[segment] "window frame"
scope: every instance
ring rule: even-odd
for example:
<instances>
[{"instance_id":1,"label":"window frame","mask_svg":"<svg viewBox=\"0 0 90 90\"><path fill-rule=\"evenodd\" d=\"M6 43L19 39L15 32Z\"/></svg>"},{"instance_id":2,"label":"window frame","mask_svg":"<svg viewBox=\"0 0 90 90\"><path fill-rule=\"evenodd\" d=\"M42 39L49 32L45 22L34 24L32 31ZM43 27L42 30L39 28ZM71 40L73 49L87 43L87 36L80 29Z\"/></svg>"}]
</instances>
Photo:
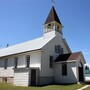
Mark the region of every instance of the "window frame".
<instances>
[{"instance_id":1,"label":"window frame","mask_svg":"<svg viewBox=\"0 0 90 90\"><path fill-rule=\"evenodd\" d=\"M26 55L26 68L29 68L30 66L30 55ZM28 58L29 58L29 59L28 60Z\"/></svg>"},{"instance_id":2,"label":"window frame","mask_svg":"<svg viewBox=\"0 0 90 90\"><path fill-rule=\"evenodd\" d=\"M14 68L17 68L18 66L18 57L15 57L14 60Z\"/></svg>"},{"instance_id":3,"label":"window frame","mask_svg":"<svg viewBox=\"0 0 90 90\"><path fill-rule=\"evenodd\" d=\"M49 64L50 68L53 68L53 56L49 56Z\"/></svg>"},{"instance_id":4,"label":"window frame","mask_svg":"<svg viewBox=\"0 0 90 90\"><path fill-rule=\"evenodd\" d=\"M55 45L55 53L58 53L58 47L59 46Z\"/></svg>"},{"instance_id":5,"label":"window frame","mask_svg":"<svg viewBox=\"0 0 90 90\"><path fill-rule=\"evenodd\" d=\"M62 64L62 76L67 76L67 63L65 62L63 63Z\"/></svg>"},{"instance_id":6,"label":"window frame","mask_svg":"<svg viewBox=\"0 0 90 90\"><path fill-rule=\"evenodd\" d=\"M62 49L61 45L57 44L59 45L55 45L55 53L59 54L63 54L63 47Z\"/></svg>"},{"instance_id":7,"label":"window frame","mask_svg":"<svg viewBox=\"0 0 90 90\"><path fill-rule=\"evenodd\" d=\"M7 69L8 63L8 59L5 59L4 62L4 69Z\"/></svg>"}]
</instances>

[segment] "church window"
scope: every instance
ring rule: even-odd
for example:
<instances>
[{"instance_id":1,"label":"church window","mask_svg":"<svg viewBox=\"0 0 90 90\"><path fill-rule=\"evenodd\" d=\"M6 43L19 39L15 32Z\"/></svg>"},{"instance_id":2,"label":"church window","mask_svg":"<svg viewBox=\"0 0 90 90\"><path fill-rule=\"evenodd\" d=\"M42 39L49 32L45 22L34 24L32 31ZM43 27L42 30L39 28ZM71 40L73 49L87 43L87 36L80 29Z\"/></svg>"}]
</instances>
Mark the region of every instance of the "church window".
<instances>
[{"instance_id":1,"label":"church window","mask_svg":"<svg viewBox=\"0 0 90 90\"><path fill-rule=\"evenodd\" d=\"M58 53L58 47L59 46L55 45L55 53Z\"/></svg>"},{"instance_id":2,"label":"church window","mask_svg":"<svg viewBox=\"0 0 90 90\"><path fill-rule=\"evenodd\" d=\"M51 24L48 24L48 28L51 28Z\"/></svg>"},{"instance_id":3,"label":"church window","mask_svg":"<svg viewBox=\"0 0 90 90\"><path fill-rule=\"evenodd\" d=\"M58 31L59 30L59 26L57 26Z\"/></svg>"},{"instance_id":4,"label":"church window","mask_svg":"<svg viewBox=\"0 0 90 90\"><path fill-rule=\"evenodd\" d=\"M53 68L53 56L48 57L51 59L49 59L50 61L50 68Z\"/></svg>"},{"instance_id":5,"label":"church window","mask_svg":"<svg viewBox=\"0 0 90 90\"><path fill-rule=\"evenodd\" d=\"M14 68L17 68L18 62L18 57L15 57L14 60Z\"/></svg>"},{"instance_id":6,"label":"church window","mask_svg":"<svg viewBox=\"0 0 90 90\"><path fill-rule=\"evenodd\" d=\"M63 54L63 47L62 49L61 45L55 45L55 53L62 54Z\"/></svg>"},{"instance_id":7,"label":"church window","mask_svg":"<svg viewBox=\"0 0 90 90\"><path fill-rule=\"evenodd\" d=\"M29 68L30 64L30 55L27 55L26 58L26 68Z\"/></svg>"},{"instance_id":8,"label":"church window","mask_svg":"<svg viewBox=\"0 0 90 90\"><path fill-rule=\"evenodd\" d=\"M67 75L67 63L62 63L62 75L65 76Z\"/></svg>"},{"instance_id":9,"label":"church window","mask_svg":"<svg viewBox=\"0 0 90 90\"><path fill-rule=\"evenodd\" d=\"M59 32L60 32L60 26L57 26L56 31Z\"/></svg>"},{"instance_id":10,"label":"church window","mask_svg":"<svg viewBox=\"0 0 90 90\"><path fill-rule=\"evenodd\" d=\"M47 29L48 32L50 32L52 27L51 24L48 24Z\"/></svg>"},{"instance_id":11,"label":"church window","mask_svg":"<svg viewBox=\"0 0 90 90\"><path fill-rule=\"evenodd\" d=\"M7 69L8 61L8 59L5 59L4 64L4 69Z\"/></svg>"}]
</instances>

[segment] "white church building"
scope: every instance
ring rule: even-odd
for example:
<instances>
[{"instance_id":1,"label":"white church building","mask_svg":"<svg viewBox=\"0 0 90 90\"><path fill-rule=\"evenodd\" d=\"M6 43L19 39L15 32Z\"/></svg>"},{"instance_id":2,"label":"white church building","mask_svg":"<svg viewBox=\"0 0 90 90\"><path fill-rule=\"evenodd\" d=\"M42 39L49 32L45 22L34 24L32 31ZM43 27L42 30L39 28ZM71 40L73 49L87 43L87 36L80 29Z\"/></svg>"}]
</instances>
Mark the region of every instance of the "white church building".
<instances>
[{"instance_id":1,"label":"white church building","mask_svg":"<svg viewBox=\"0 0 90 90\"><path fill-rule=\"evenodd\" d=\"M42 37L22 43L4 48L0 49L0 82L7 83L12 83L13 85L20 86L39 85L57 84L64 84L77 83L83 81L84 81L84 77L83 66L86 62L83 56L82 52L71 52L70 48L67 43L65 39L64 37L63 39L62 25L58 16L55 10L54 6L52 6L51 10L44 24L43 35Z\"/></svg>"}]
</instances>

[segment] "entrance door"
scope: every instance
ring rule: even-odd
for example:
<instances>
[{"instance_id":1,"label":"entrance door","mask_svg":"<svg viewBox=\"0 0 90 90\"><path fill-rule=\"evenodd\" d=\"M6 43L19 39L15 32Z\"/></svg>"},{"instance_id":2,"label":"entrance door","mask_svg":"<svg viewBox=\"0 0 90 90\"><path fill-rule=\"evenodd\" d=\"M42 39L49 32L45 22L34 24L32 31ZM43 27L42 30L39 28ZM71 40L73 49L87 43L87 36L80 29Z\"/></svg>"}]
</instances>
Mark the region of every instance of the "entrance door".
<instances>
[{"instance_id":1,"label":"entrance door","mask_svg":"<svg viewBox=\"0 0 90 90\"><path fill-rule=\"evenodd\" d=\"M78 67L79 71L79 81L84 81L84 77L83 73L84 75L83 71L83 67L82 62L80 67Z\"/></svg>"},{"instance_id":2,"label":"entrance door","mask_svg":"<svg viewBox=\"0 0 90 90\"><path fill-rule=\"evenodd\" d=\"M35 69L31 69L31 85L34 86L36 85L36 70Z\"/></svg>"}]
</instances>

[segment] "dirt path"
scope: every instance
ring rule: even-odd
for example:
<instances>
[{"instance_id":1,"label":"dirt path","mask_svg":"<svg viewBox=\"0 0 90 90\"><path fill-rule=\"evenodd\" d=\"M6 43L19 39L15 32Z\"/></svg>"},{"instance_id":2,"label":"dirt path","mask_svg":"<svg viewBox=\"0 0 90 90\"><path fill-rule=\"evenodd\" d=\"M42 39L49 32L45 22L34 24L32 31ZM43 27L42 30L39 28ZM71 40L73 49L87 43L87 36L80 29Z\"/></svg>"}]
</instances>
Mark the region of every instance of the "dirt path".
<instances>
[{"instance_id":1,"label":"dirt path","mask_svg":"<svg viewBox=\"0 0 90 90\"><path fill-rule=\"evenodd\" d=\"M89 87L90 87L90 85L85 85L85 86L79 89L76 90L83 90Z\"/></svg>"}]
</instances>

